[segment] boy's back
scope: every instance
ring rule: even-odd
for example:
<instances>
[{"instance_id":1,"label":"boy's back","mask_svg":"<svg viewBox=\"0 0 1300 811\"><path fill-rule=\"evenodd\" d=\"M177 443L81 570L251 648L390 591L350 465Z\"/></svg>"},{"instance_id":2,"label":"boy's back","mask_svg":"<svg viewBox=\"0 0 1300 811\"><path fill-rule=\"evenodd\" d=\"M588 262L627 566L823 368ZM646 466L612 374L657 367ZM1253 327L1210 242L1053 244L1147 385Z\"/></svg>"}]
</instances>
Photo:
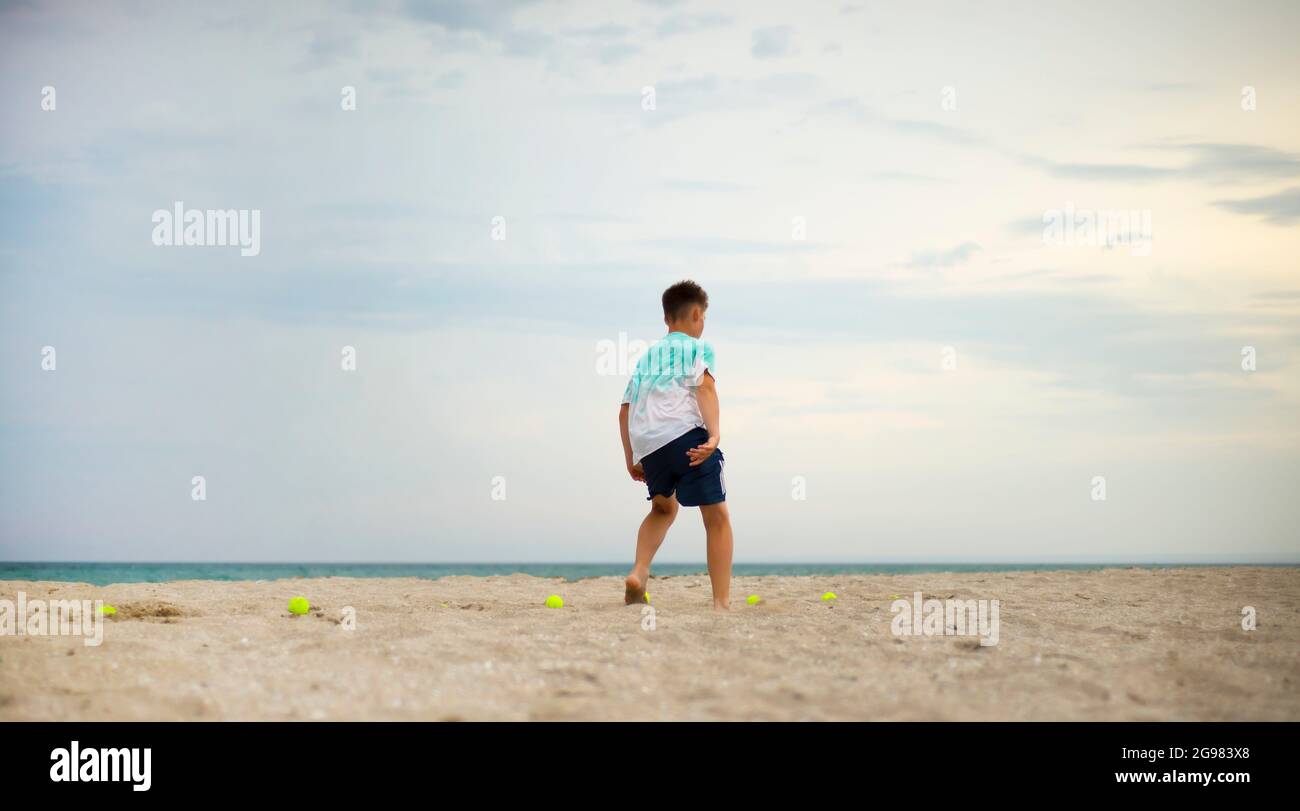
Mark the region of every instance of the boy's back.
<instances>
[{"instance_id":1,"label":"boy's back","mask_svg":"<svg viewBox=\"0 0 1300 811\"><path fill-rule=\"evenodd\" d=\"M706 372L716 379L716 373L713 349L708 343L680 332L671 332L651 346L639 360L625 391L622 402L629 405L629 431L635 463L693 429L705 426L696 394Z\"/></svg>"},{"instance_id":2,"label":"boy's back","mask_svg":"<svg viewBox=\"0 0 1300 811\"><path fill-rule=\"evenodd\" d=\"M720 448L720 411L715 385L713 347L700 339L708 305L708 294L694 282L684 281L669 287L663 295L664 320L670 332L650 347L638 363L623 395L619 419L627 469L633 479L646 483L651 510L638 531L636 561L626 581L625 602L644 603L651 562L681 506L699 507L706 528L708 565L715 608L728 609L733 541L723 476L724 458Z\"/></svg>"}]
</instances>

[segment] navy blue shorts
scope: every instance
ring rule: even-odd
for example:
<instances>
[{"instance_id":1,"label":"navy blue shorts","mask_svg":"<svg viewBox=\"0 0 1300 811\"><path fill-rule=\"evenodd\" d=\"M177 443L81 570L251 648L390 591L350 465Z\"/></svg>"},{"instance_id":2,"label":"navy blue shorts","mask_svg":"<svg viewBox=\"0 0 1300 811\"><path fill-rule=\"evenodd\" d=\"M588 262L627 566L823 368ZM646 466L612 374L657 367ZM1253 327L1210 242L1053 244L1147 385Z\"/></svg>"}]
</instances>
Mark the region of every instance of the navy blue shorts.
<instances>
[{"instance_id":1,"label":"navy blue shorts","mask_svg":"<svg viewBox=\"0 0 1300 811\"><path fill-rule=\"evenodd\" d=\"M691 468L687 450L706 443L708 439L708 430L699 426L641 459L650 500L656 495L669 496L676 492L678 502L683 506L703 506L725 501L726 492L723 474L724 456L719 447L701 464Z\"/></svg>"}]
</instances>

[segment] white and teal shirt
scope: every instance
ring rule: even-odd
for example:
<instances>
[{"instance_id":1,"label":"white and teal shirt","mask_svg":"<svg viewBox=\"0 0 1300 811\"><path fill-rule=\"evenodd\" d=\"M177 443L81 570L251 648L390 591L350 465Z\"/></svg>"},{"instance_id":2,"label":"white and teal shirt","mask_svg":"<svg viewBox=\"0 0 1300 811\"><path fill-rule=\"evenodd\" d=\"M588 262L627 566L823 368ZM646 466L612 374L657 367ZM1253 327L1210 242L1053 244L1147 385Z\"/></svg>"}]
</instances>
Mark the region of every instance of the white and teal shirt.
<instances>
[{"instance_id":1,"label":"white and teal shirt","mask_svg":"<svg viewBox=\"0 0 1300 811\"><path fill-rule=\"evenodd\" d=\"M629 432L633 455L633 464L691 430L705 425L698 404L696 393L706 370L716 378L714 353L710 344L680 332L672 332L650 346L638 362L623 396L622 403L629 404Z\"/></svg>"}]
</instances>

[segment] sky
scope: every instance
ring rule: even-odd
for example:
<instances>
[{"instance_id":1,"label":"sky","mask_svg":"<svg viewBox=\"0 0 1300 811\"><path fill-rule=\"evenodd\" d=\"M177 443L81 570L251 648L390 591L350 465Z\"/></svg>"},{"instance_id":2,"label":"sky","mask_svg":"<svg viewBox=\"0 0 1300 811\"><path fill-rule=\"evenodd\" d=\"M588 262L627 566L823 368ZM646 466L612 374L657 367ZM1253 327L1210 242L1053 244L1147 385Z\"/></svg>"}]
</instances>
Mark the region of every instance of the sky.
<instances>
[{"instance_id":1,"label":"sky","mask_svg":"<svg viewBox=\"0 0 1300 811\"><path fill-rule=\"evenodd\" d=\"M664 334L659 296L669 283L692 277L708 290L737 562L1300 562L1300 60L1297 3L1149 3L393 2L164 4L5 2L0 11L0 559L145 561L630 562L646 494L625 472L616 414L626 380L608 353ZM232 245L158 245L156 211L256 211L256 255ZM698 511L684 509L659 559L704 561ZM1107 241L1085 223L1128 221Z\"/></svg>"}]
</instances>

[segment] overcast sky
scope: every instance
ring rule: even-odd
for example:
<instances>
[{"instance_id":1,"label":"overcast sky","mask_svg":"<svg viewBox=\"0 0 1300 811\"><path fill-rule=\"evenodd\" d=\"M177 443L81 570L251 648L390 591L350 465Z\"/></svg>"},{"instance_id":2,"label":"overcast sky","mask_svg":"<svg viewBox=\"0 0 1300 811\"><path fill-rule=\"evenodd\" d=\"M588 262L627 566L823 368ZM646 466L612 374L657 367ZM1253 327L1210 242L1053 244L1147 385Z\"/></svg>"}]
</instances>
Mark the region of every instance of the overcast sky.
<instances>
[{"instance_id":1,"label":"overcast sky","mask_svg":"<svg viewBox=\"0 0 1300 811\"><path fill-rule=\"evenodd\" d=\"M630 561L645 492L625 474L615 415L626 377L598 373L601 344L662 335L660 291L683 276L699 280L712 296L706 337L715 344L737 561L1300 561L1300 65L1297 3L719 3L669 2L469 3L3 3L0 35L0 560ZM184 207L260 211L260 249L155 246L153 213ZM1045 238L1045 221L1066 210L1138 212L1135 239L1115 246ZM660 559L703 561L697 511L683 511ZM356 348L356 371L341 369L343 347ZM192 499L193 476L205 477L206 501Z\"/></svg>"}]
</instances>

